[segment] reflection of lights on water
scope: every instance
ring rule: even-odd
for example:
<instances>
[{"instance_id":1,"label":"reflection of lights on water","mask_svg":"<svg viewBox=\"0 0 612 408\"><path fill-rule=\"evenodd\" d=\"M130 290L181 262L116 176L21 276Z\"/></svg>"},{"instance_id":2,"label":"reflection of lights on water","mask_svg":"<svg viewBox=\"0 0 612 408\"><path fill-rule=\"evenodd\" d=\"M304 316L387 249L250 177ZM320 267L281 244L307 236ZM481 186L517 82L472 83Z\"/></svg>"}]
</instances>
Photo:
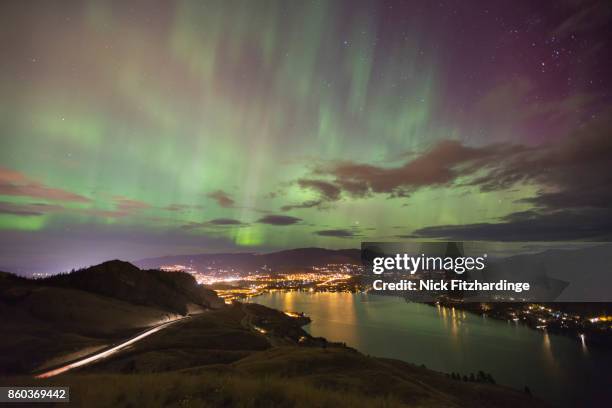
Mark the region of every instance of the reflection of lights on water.
<instances>
[{"instance_id":1,"label":"reflection of lights on water","mask_svg":"<svg viewBox=\"0 0 612 408\"><path fill-rule=\"evenodd\" d=\"M545 329L543 332L543 355L548 363L549 364L556 367L557 363L552 352L552 346L550 337L547 331Z\"/></svg>"},{"instance_id":2,"label":"reflection of lights on water","mask_svg":"<svg viewBox=\"0 0 612 408\"><path fill-rule=\"evenodd\" d=\"M546 350L550 351L551 347L551 345L550 338L548 332L545 331L544 334L544 346Z\"/></svg>"}]
</instances>

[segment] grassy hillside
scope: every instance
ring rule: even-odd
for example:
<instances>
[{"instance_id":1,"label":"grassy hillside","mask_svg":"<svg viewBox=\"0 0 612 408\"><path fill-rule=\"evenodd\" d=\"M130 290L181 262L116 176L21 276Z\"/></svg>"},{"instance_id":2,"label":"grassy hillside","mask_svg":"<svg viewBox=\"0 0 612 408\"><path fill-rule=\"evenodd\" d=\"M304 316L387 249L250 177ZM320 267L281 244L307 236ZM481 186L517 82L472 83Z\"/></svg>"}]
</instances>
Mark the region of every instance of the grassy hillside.
<instances>
[{"instance_id":1,"label":"grassy hillside","mask_svg":"<svg viewBox=\"0 0 612 408\"><path fill-rule=\"evenodd\" d=\"M29 280L6 273L0 274L0 317L3 326L0 338L0 374L28 373L35 369L81 356L114 343L149 327L179 316L179 312L187 312L190 306L197 304L201 310L215 301L217 305L222 302L211 291L198 287L189 275L151 271L141 271L129 264L121 262L109 262L104 264L68 275L42 280ZM156 295L145 301L141 301L143 293ZM114 297L109 288L121 288L118 295ZM164 297L160 299L156 297L161 291ZM173 299L171 304L165 297ZM134 282L133 288L128 282Z\"/></svg>"},{"instance_id":2,"label":"grassy hillside","mask_svg":"<svg viewBox=\"0 0 612 408\"><path fill-rule=\"evenodd\" d=\"M153 325L172 317L173 313L159 309L129 304L129 303L76 290L69 289L26 285L22 286L0 287L0 318L3 326L0 338L0 374L29 372L55 357L71 355L85 349L91 351L126 337L142 329Z\"/></svg>"},{"instance_id":3,"label":"grassy hillside","mask_svg":"<svg viewBox=\"0 0 612 408\"><path fill-rule=\"evenodd\" d=\"M88 367L83 371L90 372L117 372L130 373L157 372L188 368L207 364L230 363L245 357L256 351L264 350L270 347L269 340L242 323L246 315L240 305L208 312L178 323L158 333L143 340L132 348L112 358L105 360L94 366Z\"/></svg>"},{"instance_id":4,"label":"grassy hillside","mask_svg":"<svg viewBox=\"0 0 612 408\"><path fill-rule=\"evenodd\" d=\"M518 392L492 385L468 383L448 379L442 374L406 364L399 365L364 356L354 351L339 348L317 349L298 347L284 347L255 352L248 357L229 364L208 364L188 369L157 373L119 374L114 373L74 374L40 380L17 378L0 380L0 384L25 384L70 386L72 402L77 406L90 407L320 407L530 407L544 406L541 402Z\"/></svg>"},{"instance_id":5,"label":"grassy hillside","mask_svg":"<svg viewBox=\"0 0 612 408\"><path fill-rule=\"evenodd\" d=\"M219 406L258 407L362 407L525 407L542 406L541 402L522 393L494 385L456 381L443 374L400 361L368 357L352 349L333 344L303 346L284 336L287 345L279 347L271 345L288 330L274 331L283 324L281 314L258 306L237 305L221 310L212 311L183 321L136 344L133 348L94 365L69 374L45 380L14 378L0 380L3 384L70 385L73 401L77 406L98 407L129 407L152 406L185 407ZM263 324L266 320L266 334L253 330L252 320Z\"/></svg>"}]
</instances>

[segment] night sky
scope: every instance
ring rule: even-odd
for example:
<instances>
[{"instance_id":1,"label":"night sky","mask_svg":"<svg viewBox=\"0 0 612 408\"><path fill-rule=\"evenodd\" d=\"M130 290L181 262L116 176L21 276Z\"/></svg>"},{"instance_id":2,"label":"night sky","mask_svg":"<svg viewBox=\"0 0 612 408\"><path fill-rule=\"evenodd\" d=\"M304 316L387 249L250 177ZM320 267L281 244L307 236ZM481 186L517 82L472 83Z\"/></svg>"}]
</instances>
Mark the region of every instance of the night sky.
<instances>
[{"instance_id":1,"label":"night sky","mask_svg":"<svg viewBox=\"0 0 612 408\"><path fill-rule=\"evenodd\" d=\"M361 240L450 239L510 241L611 240L612 228L612 3L587 1L265 1L19 1L0 3L0 269L22 273L65 270L114 258L131 260L156 255L230 251L261 251L310 246L333 248L358 247Z\"/></svg>"}]
</instances>

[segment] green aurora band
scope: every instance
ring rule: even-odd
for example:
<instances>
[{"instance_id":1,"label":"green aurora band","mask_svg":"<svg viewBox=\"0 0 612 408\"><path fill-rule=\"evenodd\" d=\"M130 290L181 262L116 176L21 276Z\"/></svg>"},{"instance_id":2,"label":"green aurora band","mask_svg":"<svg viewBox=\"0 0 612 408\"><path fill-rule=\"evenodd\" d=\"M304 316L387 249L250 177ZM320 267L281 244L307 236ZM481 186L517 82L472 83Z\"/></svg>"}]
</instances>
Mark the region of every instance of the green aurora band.
<instances>
[{"instance_id":1,"label":"green aurora band","mask_svg":"<svg viewBox=\"0 0 612 408\"><path fill-rule=\"evenodd\" d=\"M461 88L458 70L450 61L455 50L443 19L435 23L416 14L405 24L388 23L389 11L370 2L358 7L346 2L215 1L159 2L150 8L92 1L66 11L63 6L37 13L34 4L17 11L22 27L12 24L6 32L29 34L0 75L1 166L5 181L21 186L22 192L1 194L0 231L33 235L82 229L106 231L138 231L156 236L181 236L188 242L167 248L181 252L249 248L270 249L309 246L356 247L361 240L393 240L424 227L494 222L514 213L532 209L535 205L524 200L535 196L543 187L531 181L488 192L460 177L448 182L417 186L404 194L368 193L354 196L344 191L318 205L306 205L320 200L322 192L296 182L302 179L334 180L319 168L347 162L393 169L417 157L445 139L480 148L500 141L531 145L527 124L504 120L477 132L475 123L491 115L479 107L499 89L499 76L472 79L482 87ZM295 217L299 220L276 223L261 221L267 216ZM322 230L344 230L344 236L316 234ZM537 81L525 80L529 93Z\"/></svg>"}]
</instances>

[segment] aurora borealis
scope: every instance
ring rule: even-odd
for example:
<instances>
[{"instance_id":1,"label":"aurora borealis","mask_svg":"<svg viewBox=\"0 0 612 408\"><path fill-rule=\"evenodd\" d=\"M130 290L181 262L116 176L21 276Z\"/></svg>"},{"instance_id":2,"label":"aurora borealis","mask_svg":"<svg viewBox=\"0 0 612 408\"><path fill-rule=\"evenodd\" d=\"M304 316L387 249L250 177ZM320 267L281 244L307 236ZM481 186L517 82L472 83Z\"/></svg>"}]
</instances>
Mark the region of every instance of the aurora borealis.
<instances>
[{"instance_id":1,"label":"aurora borealis","mask_svg":"<svg viewBox=\"0 0 612 408\"><path fill-rule=\"evenodd\" d=\"M178 1L58 2L7 1L0 4L0 91L0 268L17 272L60 271L113 258L134 259L156 255L221 251L260 251L309 246L336 248L357 247L361 240L396 240L405 238L503 240L607 240L612 236L611 31L612 8L608 2L394 1Z\"/></svg>"}]
</instances>

